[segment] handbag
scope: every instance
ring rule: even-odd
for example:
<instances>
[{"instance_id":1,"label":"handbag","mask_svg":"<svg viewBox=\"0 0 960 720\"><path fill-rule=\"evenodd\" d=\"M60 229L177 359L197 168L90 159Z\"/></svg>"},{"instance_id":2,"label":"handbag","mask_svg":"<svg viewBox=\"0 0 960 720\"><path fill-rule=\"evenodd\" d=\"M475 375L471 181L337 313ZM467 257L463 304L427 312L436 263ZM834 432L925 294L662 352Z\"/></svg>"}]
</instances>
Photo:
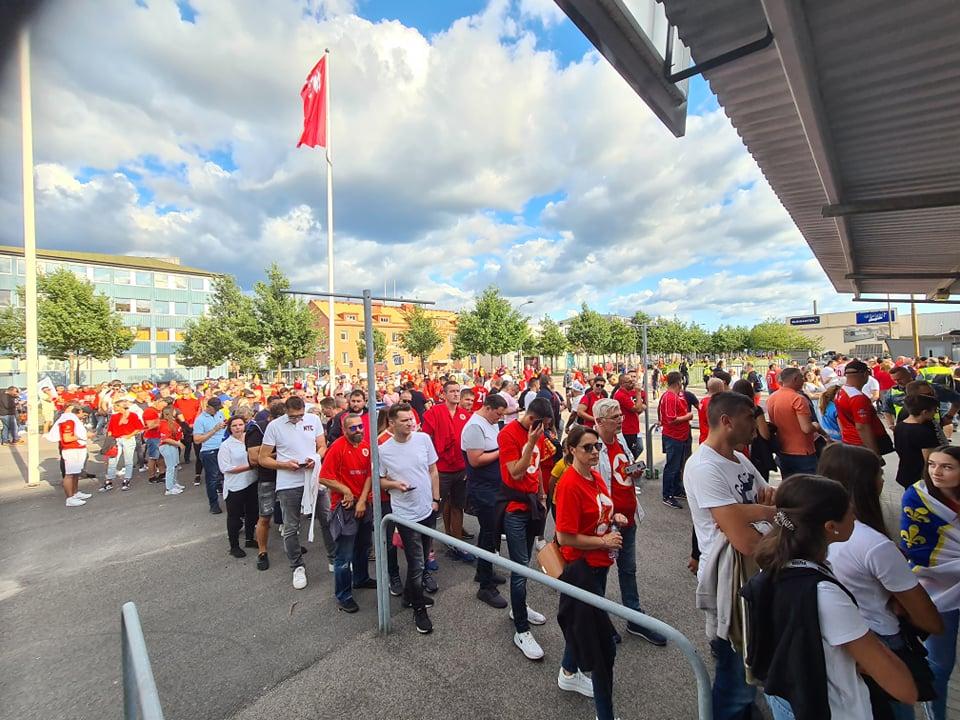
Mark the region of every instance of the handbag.
<instances>
[{"instance_id":1,"label":"handbag","mask_svg":"<svg viewBox=\"0 0 960 720\"><path fill-rule=\"evenodd\" d=\"M559 578L566 566L566 562L562 555L559 544L555 538L543 547L537 552L537 559L543 572L553 578Z\"/></svg>"}]
</instances>

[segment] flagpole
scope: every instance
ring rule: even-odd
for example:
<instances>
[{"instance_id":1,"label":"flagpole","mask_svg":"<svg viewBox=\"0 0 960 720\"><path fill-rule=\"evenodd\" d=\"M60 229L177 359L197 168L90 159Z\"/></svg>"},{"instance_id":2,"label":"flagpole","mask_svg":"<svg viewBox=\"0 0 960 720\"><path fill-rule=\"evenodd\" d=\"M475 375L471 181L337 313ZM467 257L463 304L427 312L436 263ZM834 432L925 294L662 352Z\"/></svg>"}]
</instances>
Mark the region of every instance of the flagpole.
<instances>
[{"instance_id":1,"label":"flagpole","mask_svg":"<svg viewBox=\"0 0 960 720\"><path fill-rule=\"evenodd\" d=\"M325 60L324 105L326 110L325 115L325 141L327 184L327 210L328 292L332 294L328 299L328 329L329 395L333 397L335 385L335 342L334 299L332 295L334 290L333 211L332 135L331 129L330 82L331 78L330 65L330 49L325 49Z\"/></svg>"},{"instance_id":2,"label":"flagpole","mask_svg":"<svg viewBox=\"0 0 960 720\"><path fill-rule=\"evenodd\" d=\"M27 479L29 487L38 487L40 482L39 434L37 295L35 207L34 202L34 181L29 32L25 23L20 32L19 43L20 94L21 106L23 211L25 273L25 316L27 415L28 426L27 441Z\"/></svg>"}]
</instances>

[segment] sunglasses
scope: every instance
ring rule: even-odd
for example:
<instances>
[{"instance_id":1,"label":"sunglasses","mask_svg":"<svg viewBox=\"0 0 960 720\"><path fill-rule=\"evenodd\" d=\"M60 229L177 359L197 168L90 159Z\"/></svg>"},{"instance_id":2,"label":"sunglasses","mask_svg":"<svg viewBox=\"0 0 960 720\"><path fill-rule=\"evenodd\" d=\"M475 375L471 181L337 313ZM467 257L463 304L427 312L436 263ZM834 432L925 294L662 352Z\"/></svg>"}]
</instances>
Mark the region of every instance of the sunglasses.
<instances>
[{"instance_id":1,"label":"sunglasses","mask_svg":"<svg viewBox=\"0 0 960 720\"><path fill-rule=\"evenodd\" d=\"M363 424L359 424L357 425L352 425L347 427L347 430L351 432L355 432L359 431L363 429Z\"/></svg>"},{"instance_id":2,"label":"sunglasses","mask_svg":"<svg viewBox=\"0 0 960 720\"><path fill-rule=\"evenodd\" d=\"M597 442L595 443L588 443L578 446L578 448L586 452L591 453L595 451L600 452L603 447L603 442Z\"/></svg>"}]
</instances>

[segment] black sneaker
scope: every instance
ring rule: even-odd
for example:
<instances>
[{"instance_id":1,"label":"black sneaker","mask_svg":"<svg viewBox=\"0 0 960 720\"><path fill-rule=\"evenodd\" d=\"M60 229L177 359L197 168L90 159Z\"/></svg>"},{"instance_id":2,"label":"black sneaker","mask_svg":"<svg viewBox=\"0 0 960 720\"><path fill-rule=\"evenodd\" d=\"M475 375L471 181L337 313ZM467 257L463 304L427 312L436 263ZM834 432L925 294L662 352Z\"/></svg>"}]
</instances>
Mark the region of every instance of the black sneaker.
<instances>
[{"instance_id":1,"label":"black sneaker","mask_svg":"<svg viewBox=\"0 0 960 720\"><path fill-rule=\"evenodd\" d=\"M687 496L684 490L680 490L673 496L676 498L685 499L688 497Z\"/></svg>"},{"instance_id":2,"label":"black sneaker","mask_svg":"<svg viewBox=\"0 0 960 720\"><path fill-rule=\"evenodd\" d=\"M422 578L423 588L425 592L432 594L437 592L439 588L435 580L430 573L424 572Z\"/></svg>"},{"instance_id":3,"label":"black sneaker","mask_svg":"<svg viewBox=\"0 0 960 720\"><path fill-rule=\"evenodd\" d=\"M501 585L506 583L506 578L502 576L492 572L490 579L492 583L497 585ZM477 583L481 582L479 576L475 574L473 581Z\"/></svg>"},{"instance_id":4,"label":"black sneaker","mask_svg":"<svg viewBox=\"0 0 960 720\"><path fill-rule=\"evenodd\" d=\"M417 631L422 634L430 634L433 630L433 625L428 615L426 608L421 608L414 611L414 618Z\"/></svg>"},{"instance_id":5,"label":"black sneaker","mask_svg":"<svg viewBox=\"0 0 960 720\"><path fill-rule=\"evenodd\" d=\"M477 598L488 605L496 609L502 609L506 608L508 604L506 599L495 589L486 589L482 588L477 591Z\"/></svg>"},{"instance_id":6,"label":"black sneaker","mask_svg":"<svg viewBox=\"0 0 960 720\"><path fill-rule=\"evenodd\" d=\"M359 583L354 584L353 587L356 589L375 589L377 586L376 580L372 578L367 578L367 579Z\"/></svg>"},{"instance_id":7,"label":"black sneaker","mask_svg":"<svg viewBox=\"0 0 960 720\"><path fill-rule=\"evenodd\" d=\"M424 598L424 603L425 607L429 608L434 606L435 602L433 598L426 596ZM413 607L411 603L406 600L402 601L402 608L409 608Z\"/></svg>"},{"instance_id":8,"label":"black sneaker","mask_svg":"<svg viewBox=\"0 0 960 720\"><path fill-rule=\"evenodd\" d=\"M222 509L221 509L218 504L217 506L211 506L209 510L210 514L222 514Z\"/></svg>"},{"instance_id":9,"label":"black sneaker","mask_svg":"<svg viewBox=\"0 0 960 720\"><path fill-rule=\"evenodd\" d=\"M259 547L257 541L253 539L249 539L245 541L244 547L249 548L257 548Z\"/></svg>"},{"instance_id":10,"label":"black sneaker","mask_svg":"<svg viewBox=\"0 0 960 720\"><path fill-rule=\"evenodd\" d=\"M389 592L391 596L398 597L403 594L403 584L399 577L393 577L389 579Z\"/></svg>"},{"instance_id":11,"label":"black sneaker","mask_svg":"<svg viewBox=\"0 0 960 720\"><path fill-rule=\"evenodd\" d=\"M123 481L121 485L121 490L123 491L127 491L129 490L131 486L129 481Z\"/></svg>"},{"instance_id":12,"label":"black sneaker","mask_svg":"<svg viewBox=\"0 0 960 720\"><path fill-rule=\"evenodd\" d=\"M667 645L667 639L663 636L655 631L646 629L638 625L628 622L627 627L627 632L633 635L641 637L656 646L662 647Z\"/></svg>"},{"instance_id":13,"label":"black sneaker","mask_svg":"<svg viewBox=\"0 0 960 720\"><path fill-rule=\"evenodd\" d=\"M263 571L269 569L269 561L267 553L259 553L257 561L257 569Z\"/></svg>"},{"instance_id":14,"label":"black sneaker","mask_svg":"<svg viewBox=\"0 0 960 720\"><path fill-rule=\"evenodd\" d=\"M229 552L230 555L236 558L242 558L246 557L245 551L238 546L230 549Z\"/></svg>"},{"instance_id":15,"label":"black sneaker","mask_svg":"<svg viewBox=\"0 0 960 720\"><path fill-rule=\"evenodd\" d=\"M308 551L306 547L302 546L301 545L300 552L301 550L301 555L303 555L307 554ZM332 558L331 557L330 562L332 562Z\"/></svg>"},{"instance_id":16,"label":"black sneaker","mask_svg":"<svg viewBox=\"0 0 960 720\"><path fill-rule=\"evenodd\" d=\"M195 476L193 483L194 486L200 486L201 482L201 477L198 475L199 476Z\"/></svg>"},{"instance_id":17,"label":"black sneaker","mask_svg":"<svg viewBox=\"0 0 960 720\"><path fill-rule=\"evenodd\" d=\"M338 610L346 613L351 614L355 613L359 611L359 607L355 601L352 598L348 600L343 602L338 602Z\"/></svg>"},{"instance_id":18,"label":"black sneaker","mask_svg":"<svg viewBox=\"0 0 960 720\"><path fill-rule=\"evenodd\" d=\"M148 478L148 482L152 484L158 484L164 481L163 480L163 479L158 476L151 476L153 477Z\"/></svg>"},{"instance_id":19,"label":"black sneaker","mask_svg":"<svg viewBox=\"0 0 960 720\"><path fill-rule=\"evenodd\" d=\"M670 508L675 509L683 509L683 507L674 497L672 497L662 499L662 504Z\"/></svg>"},{"instance_id":20,"label":"black sneaker","mask_svg":"<svg viewBox=\"0 0 960 720\"><path fill-rule=\"evenodd\" d=\"M112 481L105 481L103 485L99 488L99 492L107 492L113 490L114 488Z\"/></svg>"}]
</instances>

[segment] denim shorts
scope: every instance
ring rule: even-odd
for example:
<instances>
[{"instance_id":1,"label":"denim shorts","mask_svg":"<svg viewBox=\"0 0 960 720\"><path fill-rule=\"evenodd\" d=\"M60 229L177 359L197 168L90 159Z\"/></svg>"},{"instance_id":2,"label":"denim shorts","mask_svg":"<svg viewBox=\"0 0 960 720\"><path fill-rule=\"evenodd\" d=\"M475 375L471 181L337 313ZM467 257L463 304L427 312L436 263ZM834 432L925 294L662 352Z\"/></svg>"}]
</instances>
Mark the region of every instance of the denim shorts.
<instances>
[{"instance_id":1,"label":"denim shorts","mask_svg":"<svg viewBox=\"0 0 960 720\"><path fill-rule=\"evenodd\" d=\"M148 459L158 459L160 456L160 438L146 438L144 439L146 451L146 455Z\"/></svg>"},{"instance_id":2,"label":"denim shorts","mask_svg":"<svg viewBox=\"0 0 960 720\"><path fill-rule=\"evenodd\" d=\"M272 517L274 513L276 498L276 482L259 481L257 491L259 511L260 517Z\"/></svg>"}]
</instances>

